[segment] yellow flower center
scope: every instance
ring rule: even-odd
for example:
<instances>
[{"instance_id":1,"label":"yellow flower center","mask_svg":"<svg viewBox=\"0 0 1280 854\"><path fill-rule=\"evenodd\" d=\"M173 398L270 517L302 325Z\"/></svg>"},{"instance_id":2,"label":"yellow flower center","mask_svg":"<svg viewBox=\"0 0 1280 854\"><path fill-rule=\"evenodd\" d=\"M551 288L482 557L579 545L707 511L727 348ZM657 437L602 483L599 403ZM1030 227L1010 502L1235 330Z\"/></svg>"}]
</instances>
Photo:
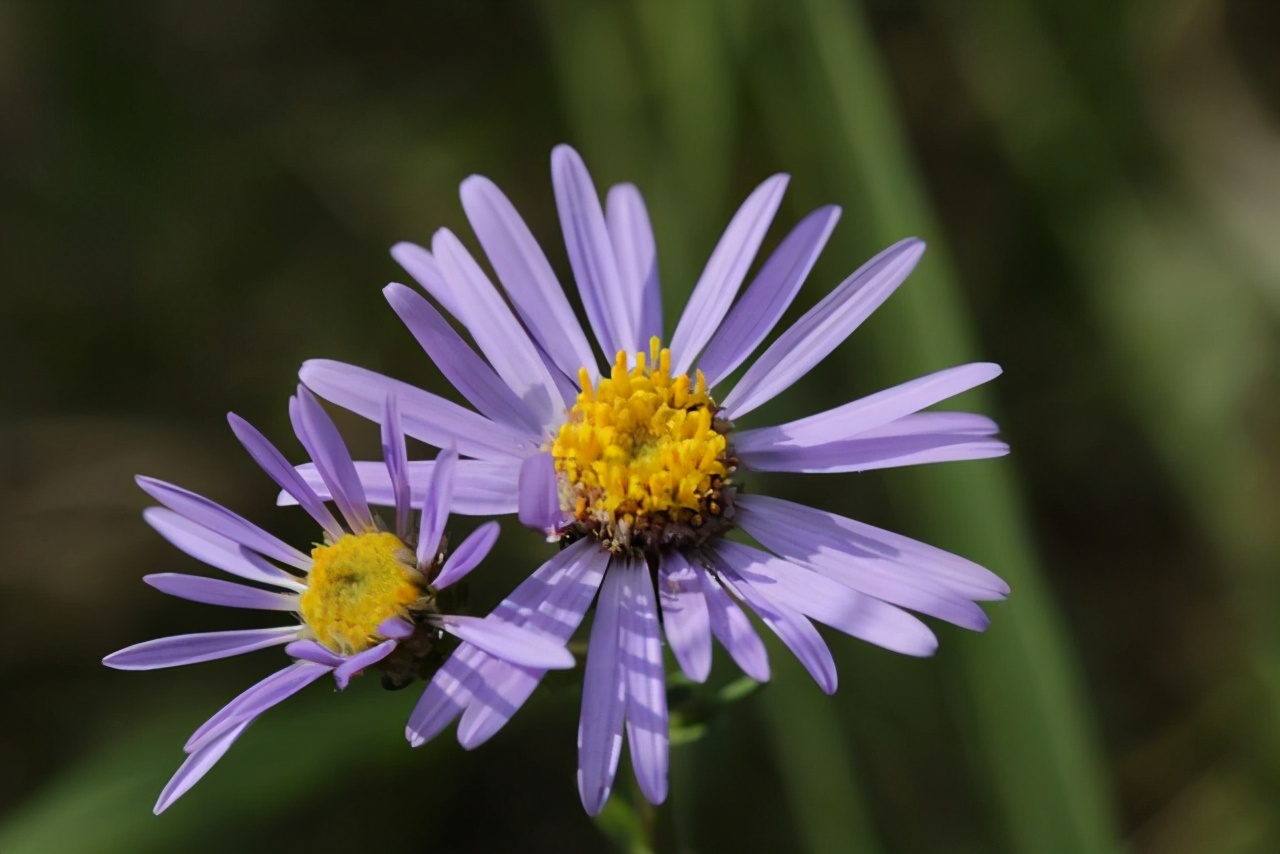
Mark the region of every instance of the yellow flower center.
<instances>
[{"instance_id":1,"label":"yellow flower center","mask_svg":"<svg viewBox=\"0 0 1280 854\"><path fill-rule=\"evenodd\" d=\"M300 598L300 613L320 642L335 652L349 655L369 649L382 640L376 632L380 623L394 616L407 616L414 605L428 595L426 580L417 569L415 553L393 534L382 532L346 535L329 545L318 545L312 551L313 567L307 582L307 588Z\"/></svg>"},{"instance_id":2,"label":"yellow flower center","mask_svg":"<svg viewBox=\"0 0 1280 854\"><path fill-rule=\"evenodd\" d=\"M585 369L579 373L582 390L551 447L559 478L562 509L573 516L579 534L593 533L615 551L628 549L652 550L678 542L697 541L723 528L730 478L736 465L726 434L730 426L716 417L718 406L708 393L703 374L671 376L670 354L654 337L649 354L637 353L635 368L628 368L627 352L619 352L610 374L593 385Z\"/></svg>"}]
</instances>

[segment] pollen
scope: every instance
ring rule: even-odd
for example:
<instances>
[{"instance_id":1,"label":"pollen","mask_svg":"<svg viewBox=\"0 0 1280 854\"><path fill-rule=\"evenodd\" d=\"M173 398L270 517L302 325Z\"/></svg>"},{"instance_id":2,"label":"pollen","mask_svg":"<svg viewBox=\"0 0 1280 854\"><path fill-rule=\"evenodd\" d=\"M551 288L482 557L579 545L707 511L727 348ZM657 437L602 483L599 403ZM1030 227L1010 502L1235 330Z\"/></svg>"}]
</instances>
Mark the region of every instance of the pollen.
<instances>
[{"instance_id":1,"label":"pollen","mask_svg":"<svg viewBox=\"0 0 1280 854\"><path fill-rule=\"evenodd\" d=\"M318 545L312 551L313 567L300 600L301 615L320 643L340 654L348 655L364 651L381 641L376 629L384 620L397 616L406 617L429 597L427 581L417 569L414 552L393 534L380 531L345 536L328 545Z\"/></svg>"},{"instance_id":2,"label":"pollen","mask_svg":"<svg viewBox=\"0 0 1280 854\"><path fill-rule=\"evenodd\" d=\"M610 373L593 385L585 368L580 374L582 390L551 446L559 481L562 510L573 517L578 534L594 534L612 550L650 550L699 540L725 529L731 495L731 478L737 463L727 438L729 424L718 417L718 406L708 393L703 374L671 376L671 355L654 337L648 353L637 353L634 367L628 367L628 353L619 352Z\"/></svg>"}]
</instances>

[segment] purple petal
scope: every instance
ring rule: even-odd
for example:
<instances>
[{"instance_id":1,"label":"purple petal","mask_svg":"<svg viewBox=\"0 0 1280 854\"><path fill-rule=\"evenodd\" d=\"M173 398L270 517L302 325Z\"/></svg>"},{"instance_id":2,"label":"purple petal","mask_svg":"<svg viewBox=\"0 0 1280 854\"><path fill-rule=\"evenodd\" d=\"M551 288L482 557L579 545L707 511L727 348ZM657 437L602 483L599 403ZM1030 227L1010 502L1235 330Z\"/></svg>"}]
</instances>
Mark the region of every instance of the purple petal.
<instances>
[{"instance_id":1,"label":"purple petal","mask_svg":"<svg viewBox=\"0 0 1280 854\"><path fill-rule=\"evenodd\" d=\"M406 434L437 448L456 446L460 454L483 459L506 459L523 456L541 442L541 438L513 430L445 399L363 368L327 360L309 360L303 364L299 374L301 380L319 396L375 422L382 418L386 396L395 394L402 417L402 426Z\"/></svg>"},{"instance_id":2,"label":"purple petal","mask_svg":"<svg viewBox=\"0 0 1280 854\"><path fill-rule=\"evenodd\" d=\"M663 338L663 325L660 281L659 283L655 241L647 210L639 190L633 184L620 184L612 187L607 194L605 214L607 228L614 250L621 282L626 289L638 292L641 310L638 337L639 342L642 346L653 337Z\"/></svg>"},{"instance_id":3,"label":"purple petal","mask_svg":"<svg viewBox=\"0 0 1280 854\"><path fill-rule=\"evenodd\" d=\"M825 245L840 215L840 208L825 207L811 213L792 230L768 259L754 280L717 330L698 360L697 367L703 371L709 388L722 381L749 356L774 327L793 300Z\"/></svg>"},{"instance_id":4,"label":"purple petal","mask_svg":"<svg viewBox=\"0 0 1280 854\"><path fill-rule=\"evenodd\" d=\"M153 478L138 476L135 482L153 498L188 520L265 556L308 572L312 563L309 557L231 511L200 495Z\"/></svg>"},{"instance_id":5,"label":"purple petal","mask_svg":"<svg viewBox=\"0 0 1280 854\"><path fill-rule=\"evenodd\" d=\"M400 423L399 409L394 396L390 394L386 399L383 419L381 423L381 434L384 458L396 509L396 534L402 540L407 540L411 531L410 525L412 512L411 489L408 479L407 466L407 453L404 435Z\"/></svg>"},{"instance_id":6,"label":"purple petal","mask_svg":"<svg viewBox=\"0 0 1280 854\"><path fill-rule=\"evenodd\" d=\"M441 615L432 621L437 625L492 656L523 666L540 669L565 669L573 667L575 663L574 657L564 645L543 635L497 619L470 617L454 615Z\"/></svg>"},{"instance_id":7,"label":"purple petal","mask_svg":"<svg viewBox=\"0 0 1280 854\"><path fill-rule=\"evenodd\" d=\"M198 782L221 758L251 723L251 718L223 732L216 738L211 740L200 750L190 755L166 785L153 809L157 816Z\"/></svg>"},{"instance_id":8,"label":"purple petal","mask_svg":"<svg viewBox=\"0 0 1280 854\"><path fill-rule=\"evenodd\" d=\"M804 666L824 693L829 695L834 693L839 683L834 661L828 648L817 631L802 613L768 596L764 587L757 588L733 571L731 567L725 566L721 568L724 583L731 586L735 593L745 600L769 628L775 633Z\"/></svg>"},{"instance_id":9,"label":"purple petal","mask_svg":"<svg viewBox=\"0 0 1280 854\"><path fill-rule=\"evenodd\" d=\"M992 419L978 414L962 412L928 411L904 416L880 427L867 430L859 435L860 438L913 435L930 433L978 436L992 436L999 433L999 427Z\"/></svg>"},{"instance_id":10,"label":"purple petal","mask_svg":"<svg viewBox=\"0 0 1280 854\"><path fill-rule=\"evenodd\" d=\"M411 621L399 616L394 616L386 619L377 626L377 634L381 637L397 640L405 640L413 635L416 627Z\"/></svg>"},{"instance_id":11,"label":"purple petal","mask_svg":"<svg viewBox=\"0 0 1280 854\"><path fill-rule=\"evenodd\" d=\"M727 419L733 420L749 412L792 385L849 336L897 287L913 269L924 249L924 242L911 238L893 245L876 256L847 279L774 342L747 371L723 403Z\"/></svg>"},{"instance_id":12,"label":"purple petal","mask_svg":"<svg viewBox=\"0 0 1280 854\"><path fill-rule=\"evenodd\" d=\"M548 561L499 605L492 615L542 632L565 644L581 623L601 584L610 556L595 543L585 538L568 547ZM526 701L542 677L544 671L515 666L496 660L489 660L482 673L489 690L466 709L458 731L459 742L467 749L474 748L494 735Z\"/></svg>"},{"instance_id":13,"label":"purple petal","mask_svg":"<svg viewBox=\"0 0 1280 854\"><path fill-rule=\"evenodd\" d=\"M431 480L424 497L416 557L419 567L427 567L434 561L439 550L452 499L454 475L458 461L456 452L451 449L441 452L435 460L436 464L431 473Z\"/></svg>"},{"instance_id":14,"label":"purple petal","mask_svg":"<svg viewBox=\"0 0 1280 854\"><path fill-rule=\"evenodd\" d=\"M767 653L763 644L743 612L724 590L712 574L699 566L693 566L699 578L707 606L711 631L746 675L759 682L769 681L770 674Z\"/></svg>"},{"instance_id":15,"label":"purple petal","mask_svg":"<svg viewBox=\"0 0 1280 854\"><path fill-rule=\"evenodd\" d=\"M754 190L735 214L712 254L683 312L671 341L672 375L687 373L726 315L770 225L784 194L789 178L780 174L771 177Z\"/></svg>"},{"instance_id":16,"label":"purple petal","mask_svg":"<svg viewBox=\"0 0 1280 854\"><path fill-rule=\"evenodd\" d=\"M287 643L297 638L300 626L190 634L163 638L137 644L108 655L103 661L106 666L121 670L150 670L198 663L237 655Z\"/></svg>"},{"instance_id":17,"label":"purple petal","mask_svg":"<svg viewBox=\"0 0 1280 854\"><path fill-rule=\"evenodd\" d=\"M786 559L840 584L889 603L914 610L977 631L985 630L990 622L981 608L946 584L875 552L860 549L849 542L838 542L836 549L829 545L834 533L815 534L809 526L791 526L767 513L739 507L735 520L743 530L767 548ZM811 576L805 574L803 584L810 587Z\"/></svg>"},{"instance_id":18,"label":"purple petal","mask_svg":"<svg viewBox=\"0 0 1280 854\"><path fill-rule=\"evenodd\" d=\"M228 420L233 432L251 456L268 475L283 489L290 494L334 540L342 535L344 530L324 503L306 484L287 460L256 428L234 413L228 413Z\"/></svg>"},{"instance_id":19,"label":"purple petal","mask_svg":"<svg viewBox=\"0 0 1280 854\"><path fill-rule=\"evenodd\" d=\"M461 193L464 209L473 228L513 305L536 341L558 369L567 376L577 378L579 368L587 368L594 380L598 375L596 358L563 290L543 252L522 219L503 193L488 178L473 176L462 182Z\"/></svg>"},{"instance_id":20,"label":"purple petal","mask_svg":"<svg viewBox=\"0 0 1280 854\"><path fill-rule=\"evenodd\" d=\"M619 351L633 353L643 348L638 335L641 309L639 292L623 287L600 201L591 178L580 156L569 146L559 145L552 152L552 173L555 197L571 266L591 326L608 362Z\"/></svg>"},{"instance_id":21,"label":"purple petal","mask_svg":"<svg viewBox=\"0 0 1280 854\"><path fill-rule=\"evenodd\" d=\"M1000 366L989 363L974 363L937 372L818 414L777 426L744 431L735 434L734 447L740 451L765 450L779 445L792 446L813 446L861 436L871 429L888 427L892 422L993 379L1001 373Z\"/></svg>"},{"instance_id":22,"label":"purple petal","mask_svg":"<svg viewBox=\"0 0 1280 854\"><path fill-rule=\"evenodd\" d=\"M289 666L266 677L244 691L212 716L193 733L184 746L184 752L191 753L200 751L219 735L235 725L252 720L271 708L293 695L331 670L331 665L304 660L294 662Z\"/></svg>"},{"instance_id":23,"label":"purple petal","mask_svg":"<svg viewBox=\"0 0 1280 854\"><path fill-rule=\"evenodd\" d=\"M331 669L337 668L346 660L344 656L339 655L315 640L301 640L288 644L285 648L285 653L291 657L302 661L318 664Z\"/></svg>"},{"instance_id":24,"label":"purple petal","mask_svg":"<svg viewBox=\"0 0 1280 854\"><path fill-rule=\"evenodd\" d=\"M305 586L294 576L269 563L261 557L235 542L202 526L167 508L151 507L143 511L144 520L169 542L187 554L211 566L247 580L298 591L304 590Z\"/></svg>"},{"instance_id":25,"label":"purple petal","mask_svg":"<svg viewBox=\"0 0 1280 854\"><path fill-rule=\"evenodd\" d=\"M455 294L436 260L424 247L408 242L399 242L391 248L391 255L449 314L461 321L464 317L459 296Z\"/></svg>"},{"instance_id":26,"label":"purple petal","mask_svg":"<svg viewBox=\"0 0 1280 854\"><path fill-rule=\"evenodd\" d=\"M590 637L582 689L583 695L578 734L578 789L586 812L593 817L601 811L610 794L620 754L626 694L626 678L619 641L621 604L629 572L640 572L636 559L623 555L612 560L601 587Z\"/></svg>"},{"instance_id":27,"label":"purple petal","mask_svg":"<svg viewBox=\"0 0 1280 854\"><path fill-rule=\"evenodd\" d=\"M383 660L394 651L399 642L393 639L384 641L371 648L346 658L333 672L334 678L339 690L346 690L351 679L367 668Z\"/></svg>"},{"instance_id":28,"label":"purple petal","mask_svg":"<svg viewBox=\"0 0 1280 854\"><path fill-rule=\"evenodd\" d=\"M517 512L518 477L520 462L513 460L459 460L455 474L451 512L463 515L503 515ZM377 462L357 462L356 466L369 499L374 505L394 505L395 498L385 465ZM435 461L415 461L409 463L407 470L412 492L411 499L414 504L422 504L435 467ZM298 466L299 473L322 495L328 495L313 465ZM288 504L288 495L281 495L279 501Z\"/></svg>"},{"instance_id":29,"label":"purple petal","mask_svg":"<svg viewBox=\"0 0 1280 854\"><path fill-rule=\"evenodd\" d=\"M880 565L886 573L894 573L933 583L940 591L948 591L979 601L1005 598L1009 591L1008 585L991 571L971 561L912 539L834 514L775 498L759 495L740 495L736 500L739 517L748 533L770 548L780 545L776 550L827 575L845 558L852 558L859 567Z\"/></svg>"},{"instance_id":30,"label":"purple petal","mask_svg":"<svg viewBox=\"0 0 1280 854\"><path fill-rule=\"evenodd\" d=\"M714 553L722 571L747 580L757 592L778 604L786 606L848 634L887 649L907 655L928 656L936 652L937 640L933 634L919 619L881 600L865 595L816 573L801 568L759 550L725 540L716 544Z\"/></svg>"},{"instance_id":31,"label":"purple petal","mask_svg":"<svg viewBox=\"0 0 1280 854\"><path fill-rule=\"evenodd\" d=\"M667 797L669 736L666 684L654 591L647 567L642 560L627 568L614 565L609 571L624 574L619 641L622 664L626 682L625 715L627 737L633 768L641 790L650 803L661 804Z\"/></svg>"},{"instance_id":32,"label":"purple petal","mask_svg":"<svg viewBox=\"0 0 1280 854\"><path fill-rule=\"evenodd\" d=\"M474 407L487 417L521 432L539 433L542 427L534 413L482 358L467 345L443 316L422 297L404 285L391 283L382 292L402 321L448 380Z\"/></svg>"},{"instance_id":33,"label":"purple petal","mask_svg":"<svg viewBox=\"0 0 1280 854\"><path fill-rule=\"evenodd\" d=\"M349 452L335 425L313 394L304 385L299 385L297 396L290 401L290 414L295 431L314 462L334 501L354 533L361 534L376 529L364 492Z\"/></svg>"},{"instance_id":34,"label":"purple petal","mask_svg":"<svg viewBox=\"0 0 1280 854\"><path fill-rule=\"evenodd\" d=\"M464 643L446 661L433 677L412 711L406 726L406 738L413 747L420 746L440 732L461 713L474 696L474 687L482 682L478 665L489 658L473 646Z\"/></svg>"},{"instance_id":35,"label":"purple petal","mask_svg":"<svg viewBox=\"0 0 1280 854\"><path fill-rule=\"evenodd\" d=\"M558 527L561 520L557 476L552 455L548 453L540 453L524 459L519 476L519 520L524 525L547 534L554 532Z\"/></svg>"},{"instance_id":36,"label":"purple petal","mask_svg":"<svg viewBox=\"0 0 1280 854\"><path fill-rule=\"evenodd\" d=\"M460 544L451 550L440 572L431 582L432 586L440 590L458 581L478 565L490 551L496 541L500 528L497 522L489 522L480 526Z\"/></svg>"},{"instance_id":37,"label":"purple petal","mask_svg":"<svg viewBox=\"0 0 1280 854\"><path fill-rule=\"evenodd\" d=\"M776 445L750 451L737 448L739 458L744 466L751 470L815 473L859 472L893 467L983 459L1004 456L1009 450L1007 443L989 439L978 440L967 434L924 434L913 433L903 436L847 439L809 447Z\"/></svg>"},{"instance_id":38,"label":"purple petal","mask_svg":"<svg viewBox=\"0 0 1280 854\"><path fill-rule=\"evenodd\" d=\"M538 424L544 427L552 423L562 412L558 390L532 341L482 270L456 236L442 228L433 237L433 252L452 287L467 295L461 306L465 313L460 318L494 369L533 414Z\"/></svg>"},{"instance_id":39,"label":"purple petal","mask_svg":"<svg viewBox=\"0 0 1280 854\"><path fill-rule=\"evenodd\" d=\"M659 574L659 593L664 626L667 639L674 656L687 677L697 683L705 682L710 672L712 657L711 637L708 610L697 574L683 555L677 551L663 556Z\"/></svg>"},{"instance_id":40,"label":"purple petal","mask_svg":"<svg viewBox=\"0 0 1280 854\"><path fill-rule=\"evenodd\" d=\"M294 595L264 590L227 581L177 573L162 573L144 576L144 582L169 595L198 602L237 608L282 611L297 611L298 597Z\"/></svg>"}]
</instances>

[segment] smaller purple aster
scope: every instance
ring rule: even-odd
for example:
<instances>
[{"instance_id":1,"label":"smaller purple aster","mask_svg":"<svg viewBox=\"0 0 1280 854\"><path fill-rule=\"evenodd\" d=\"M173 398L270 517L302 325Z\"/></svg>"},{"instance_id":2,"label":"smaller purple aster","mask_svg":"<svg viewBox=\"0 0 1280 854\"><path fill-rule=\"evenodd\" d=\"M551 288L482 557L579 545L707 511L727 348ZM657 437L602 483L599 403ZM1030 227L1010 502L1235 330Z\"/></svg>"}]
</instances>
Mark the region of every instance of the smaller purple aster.
<instances>
[{"instance_id":1,"label":"smaller purple aster","mask_svg":"<svg viewBox=\"0 0 1280 854\"><path fill-rule=\"evenodd\" d=\"M404 437L394 396L386 398L382 434L386 469L394 493L395 531L388 531L372 513L350 455L333 422L310 392L301 386L289 409L294 431L313 462L341 516L341 521L285 458L260 432L235 414L229 414L230 427L252 457L323 528L323 541L306 555L233 512L195 493L152 478L138 477L139 486L162 505L143 511L147 522L181 551L253 585L177 573L148 574L143 580L166 594L199 602L237 608L293 612L298 622L278 627L181 635L139 643L105 657L104 665L123 670L148 670L198 663L282 645L292 662L241 693L198 728L183 746L188 757L163 790L153 811L160 813L198 782L261 714L327 674L341 691L365 669L378 668L387 687L399 687L418 677L430 677L456 639L514 665L553 669L573 667L573 656L562 644L503 620L457 615L451 586L479 564L497 540L498 523L484 523L446 557L445 536L457 457L451 450L442 454L424 491L415 525Z\"/></svg>"}]
</instances>

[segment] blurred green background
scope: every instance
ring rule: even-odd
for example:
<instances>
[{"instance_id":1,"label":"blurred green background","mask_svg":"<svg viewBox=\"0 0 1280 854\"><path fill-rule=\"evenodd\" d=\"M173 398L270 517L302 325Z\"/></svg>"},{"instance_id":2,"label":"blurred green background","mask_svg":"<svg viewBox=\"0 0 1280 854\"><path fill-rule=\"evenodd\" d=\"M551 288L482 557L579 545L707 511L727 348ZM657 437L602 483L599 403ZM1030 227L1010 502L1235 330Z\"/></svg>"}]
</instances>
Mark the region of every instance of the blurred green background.
<instances>
[{"instance_id":1,"label":"blurred green background","mask_svg":"<svg viewBox=\"0 0 1280 854\"><path fill-rule=\"evenodd\" d=\"M385 249L445 225L471 239L455 193L461 178L481 171L507 190L568 280L550 189L548 154L558 141L579 146L600 185L636 181L655 221L669 325L736 204L774 170L794 175L771 244L809 208L835 202L845 214L791 316L805 310L873 251L912 233L931 243L921 267L885 308L759 420L795 417L963 360L998 360L1006 375L962 404L997 416L1015 453L1003 460L844 476L771 478L756 485L939 544L987 564L1014 586L984 637L940 625L941 652L929 661L905 659L828 632L843 684L831 700L774 648L775 681L710 721L702 739L674 748L673 789L650 843L666 850L848 852L1276 852L1280 834L1280 5L1259 0L935 0L931 2L425 2L0 0L0 615L7 635L0 647L0 851L11 854L267 851L600 851L628 833L626 784L599 827L582 815L573 780L577 698L572 681L544 688L499 738L466 755L448 734L413 752L400 735L417 690L388 694L368 678L340 697L318 686L265 716L203 783L159 819L149 811L189 732L242 687L280 665L278 652L152 674L112 673L98 663L106 652L163 633L270 624L268 619L167 599L141 583L143 573L196 568L142 524L134 473L149 473L203 492L301 544L314 534L301 513L272 507L273 490L224 427L227 409L247 416L296 457L283 406L299 362L315 355L353 361L442 392L443 383L377 292L401 274ZM499 553L473 583L479 604L493 604L546 553L511 520ZM375 456L375 430L346 417L353 446Z\"/></svg>"}]
</instances>

